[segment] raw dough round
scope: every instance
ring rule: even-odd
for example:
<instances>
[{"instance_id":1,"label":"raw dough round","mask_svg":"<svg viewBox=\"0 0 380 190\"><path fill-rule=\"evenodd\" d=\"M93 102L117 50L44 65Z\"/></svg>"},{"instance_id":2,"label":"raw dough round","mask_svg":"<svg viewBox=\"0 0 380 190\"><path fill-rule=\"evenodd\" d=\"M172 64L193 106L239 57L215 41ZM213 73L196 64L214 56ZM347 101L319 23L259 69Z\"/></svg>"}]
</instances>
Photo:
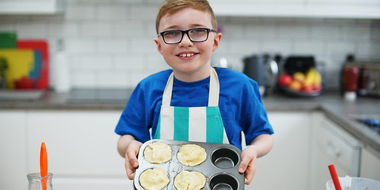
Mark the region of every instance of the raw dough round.
<instances>
[{"instance_id":1,"label":"raw dough round","mask_svg":"<svg viewBox=\"0 0 380 190\"><path fill-rule=\"evenodd\" d=\"M177 189L178 190L199 190L204 187L206 180L206 179L202 173L195 171L190 172L190 171L183 170L181 173L176 176L174 181L174 185Z\"/></svg>"},{"instance_id":2,"label":"raw dough round","mask_svg":"<svg viewBox=\"0 0 380 190\"><path fill-rule=\"evenodd\" d=\"M165 187L169 182L169 179L166 170L160 167L156 167L156 168L147 170L142 173L139 178L140 184L144 189L149 190L159 190Z\"/></svg>"},{"instance_id":3,"label":"raw dough round","mask_svg":"<svg viewBox=\"0 0 380 190\"><path fill-rule=\"evenodd\" d=\"M157 143L152 143L147 146L144 151L144 158L149 162L155 164L159 164L164 163L170 160L172 156L172 150L170 146L164 143L156 142Z\"/></svg>"},{"instance_id":4,"label":"raw dough round","mask_svg":"<svg viewBox=\"0 0 380 190\"><path fill-rule=\"evenodd\" d=\"M177 154L178 161L182 164L188 166L194 166L198 165L202 163L206 160L207 155L205 149L202 147L198 145L192 144L186 144L181 147Z\"/></svg>"}]
</instances>

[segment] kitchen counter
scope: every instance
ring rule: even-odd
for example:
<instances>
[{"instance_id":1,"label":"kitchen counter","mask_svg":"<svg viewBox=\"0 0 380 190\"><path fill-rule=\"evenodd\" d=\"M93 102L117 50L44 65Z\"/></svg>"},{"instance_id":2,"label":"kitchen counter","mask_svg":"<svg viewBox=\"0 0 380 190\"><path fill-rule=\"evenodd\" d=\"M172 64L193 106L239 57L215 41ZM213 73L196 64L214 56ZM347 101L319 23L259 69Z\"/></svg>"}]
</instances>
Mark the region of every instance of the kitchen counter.
<instances>
[{"instance_id":1,"label":"kitchen counter","mask_svg":"<svg viewBox=\"0 0 380 190\"><path fill-rule=\"evenodd\" d=\"M354 120L353 117L360 116L373 116L380 118L380 98L363 97L359 97L354 101L345 101L341 95L337 92L328 92L318 97L306 98L298 98L281 95L273 95L263 98L263 102L265 107L268 112L295 111L322 111L329 118L367 145L380 152L380 135L375 132L364 125ZM133 89L126 90L75 90L69 93L63 93L45 92L40 100L26 100L8 101L0 100L0 109L29 109L33 110L38 109L69 110L118 110L122 111L124 108ZM90 96L93 98L85 98Z\"/></svg>"}]
</instances>

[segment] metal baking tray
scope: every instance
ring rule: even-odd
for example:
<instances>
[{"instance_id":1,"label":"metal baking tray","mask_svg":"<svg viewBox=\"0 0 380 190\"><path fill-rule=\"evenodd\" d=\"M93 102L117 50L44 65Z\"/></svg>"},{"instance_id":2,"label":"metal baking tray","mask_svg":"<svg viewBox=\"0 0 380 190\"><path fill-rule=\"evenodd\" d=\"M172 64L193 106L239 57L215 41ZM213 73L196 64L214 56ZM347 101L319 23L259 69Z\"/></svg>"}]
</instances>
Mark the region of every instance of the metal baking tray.
<instances>
[{"instance_id":1,"label":"metal baking tray","mask_svg":"<svg viewBox=\"0 0 380 190\"><path fill-rule=\"evenodd\" d=\"M167 171L170 183L161 190L176 190L174 183L175 177L183 170L200 172L206 177L206 182L202 190L244 190L244 174L241 174L237 171L241 162L241 150L235 146L228 144L208 143L185 141L178 141L154 139L146 142L140 148L138 156L139 166L135 171L134 180L134 188L137 190L145 190L139 183L139 177L145 170L157 167L162 167ZM193 167L182 165L177 158L177 153L183 144L195 144L204 148L207 154L207 157L205 161L199 165ZM143 153L145 149L149 144L155 142L159 142L167 144L172 148L172 157L168 162L160 164L152 164L145 160Z\"/></svg>"}]
</instances>

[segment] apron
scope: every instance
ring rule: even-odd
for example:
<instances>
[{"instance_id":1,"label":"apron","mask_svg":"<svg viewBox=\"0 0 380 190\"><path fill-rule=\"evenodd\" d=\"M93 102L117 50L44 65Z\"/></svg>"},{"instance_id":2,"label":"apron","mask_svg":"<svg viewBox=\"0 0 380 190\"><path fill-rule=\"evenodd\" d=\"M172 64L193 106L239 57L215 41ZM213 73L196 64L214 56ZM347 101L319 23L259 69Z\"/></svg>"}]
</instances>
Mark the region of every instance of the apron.
<instances>
[{"instance_id":1,"label":"apron","mask_svg":"<svg viewBox=\"0 0 380 190\"><path fill-rule=\"evenodd\" d=\"M219 82L217 74L215 70L211 68L210 79L210 83L208 103L208 107L180 107L170 106L173 84L173 72L169 77L164 91L159 121L154 138L157 139L162 139L184 141L189 141L213 143L228 143L227 137L218 105L219 99Z\"/></svg>"}]
</instances>

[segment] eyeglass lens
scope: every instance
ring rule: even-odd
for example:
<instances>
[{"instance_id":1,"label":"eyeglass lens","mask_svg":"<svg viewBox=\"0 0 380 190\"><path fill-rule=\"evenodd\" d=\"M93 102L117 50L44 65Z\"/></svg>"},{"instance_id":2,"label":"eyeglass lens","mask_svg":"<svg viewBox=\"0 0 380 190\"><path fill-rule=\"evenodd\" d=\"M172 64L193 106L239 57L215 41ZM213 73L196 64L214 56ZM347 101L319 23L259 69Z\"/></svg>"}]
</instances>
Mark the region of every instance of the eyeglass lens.
<instances>
[{"instance_id":1,"label":"eyeglass lens","mask_svg":"<svg viewBox=\"0 0 380 190\"><path fill-rule=\"evenodd\" d=\"M184 33L188 33L187 34L191 41L195 42L199 42L206 41L208 37L209 30L201 28L195 28L187 31L175 30L163 32L163 34L162 35L166 43L180 43L181 39L182 40Z\"/></svg>"}]
</instances>

